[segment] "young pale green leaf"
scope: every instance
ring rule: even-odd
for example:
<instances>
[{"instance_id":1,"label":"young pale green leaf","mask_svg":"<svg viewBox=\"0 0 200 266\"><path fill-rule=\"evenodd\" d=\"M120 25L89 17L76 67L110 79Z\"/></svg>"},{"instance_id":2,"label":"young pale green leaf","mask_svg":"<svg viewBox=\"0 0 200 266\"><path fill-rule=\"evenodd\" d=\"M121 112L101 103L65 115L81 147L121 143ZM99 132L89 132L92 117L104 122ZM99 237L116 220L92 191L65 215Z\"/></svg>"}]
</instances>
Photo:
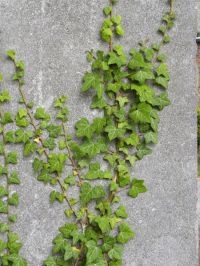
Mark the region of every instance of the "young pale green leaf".
<instances>
[{"instance_id":1,"label":"young pale green leaf","mask_svg":"<svg viewBox=\"0 0 200 266\"><path fill-rule=\"evenodd\" d=\"M164 93L162 93L158 96L154 97L153 102L152 100L152 105L157 107L161 110L165 107L169 105L170 105L171 102L170 101L168 97L168 95L165 91Z\"/></svg>"},{"instance_id":2,"label":"young pale green leaf","mask_svg":"<svg viewBox=\"0 0 200 266\"><path fill-rule=\"evenodd\" d=\"M117 35L122 36L124 35L124 30L122 26L123 25L117 25L115 29L115 31Z\"/></svg>"},{"instance_id":3,"label":"young pale green leaf","mask_svg":"<svg viewBox=\"0 0 200 266\"><path fill-rule=\"evenodd\" d=\"M160 76L155 79L155 83L166 89L168 88L169 80L165 77Z\"/></svg>"},{"instance_id":4,"label":"young pale green leaf","mask_svg":"<svg viewBox=\"0 0 200 266\"><path fill-rule=\"evenodd\" d=\"M145 84L146 80L151 80L153 79L154 81L155 77L152 71L151 71L147 69L142 70L142 69L140 70L135 73L130 75L131 80L135 80L139 82L141 84Z\"/></svg>"},{"instance_id":5,"label":"young pale green leaf","mask_svg":"<svg viewBox=\"0 0 200 266\"><path fill-rule=\"evenodd\" d=\"M8 257L9 262L12 262L12 265L19 266L26 266L28 265L26 260L23 258L18 254L14 253L15 254L10 254Z\"/></svg>"},{"instance_id":6,"label":"young pale green leaf","mask_svg":"<svg viewBox=\"0 0 200 266\"><path fill-rule=\"evenodd\" d=\"M0 94L0 102L9 102L11 98L11 97L8 91L7 90L3 90Z\"/></svg>"},{"instance_id":7,"label":"young pale green leaf","mask_svg":"<svg viewBox=\"0 0 200 266\"><path fill-rule=\"evenodd\" d=\"M103 12L105 16L109 16L107 15L111 14L112 10L112 6L106 6L105 8L104 6Z\"/></svg>"},{"instance_id":8,"label":"young pale green leaf","mask_svg":"<svg viewBox=\"0 0 200 266\"><path fill-rule=\"evenodd\" d=\"M102 233L109 233L111 229L110 224L109 217L103 216L99 216L95 218L95 221L98 225L101 230Z\"/></svg>"},{"instance_id":9,"label":"young pale green leaf","mask_svg":"<svg viewBox=\"0 0 200 266\"><path fill-rule=\"evenodd\" d=\"M143 193L147 191L147 189L145 185L144 184L144 180L133 179L131 187L128 193L128 195L134 198L135 198L141 193Z\"/></svg>"}]
</instances>

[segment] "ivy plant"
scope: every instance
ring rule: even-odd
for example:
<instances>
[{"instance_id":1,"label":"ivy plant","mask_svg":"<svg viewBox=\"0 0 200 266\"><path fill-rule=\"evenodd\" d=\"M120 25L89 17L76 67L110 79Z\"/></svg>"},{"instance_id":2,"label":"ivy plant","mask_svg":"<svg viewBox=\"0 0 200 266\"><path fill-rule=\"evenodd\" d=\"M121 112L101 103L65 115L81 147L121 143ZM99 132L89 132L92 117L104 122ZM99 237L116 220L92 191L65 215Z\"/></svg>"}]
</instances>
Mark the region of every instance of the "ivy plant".
<instances>
[{"instance_id":1,"label":"ivy plant","mask_svg":"<svg viewBox=\"0 0 200 266\"><path fill-rule=\"evenodd\" d=\"M4 111L6 103L9 103L11 99L10 93L6 90L2 90L0 94L0 155L1 159L0 168L0 176L1 180L0 189L0 250L0 264L4 266L26 266L27 262L19 253L22 246L17 233L12 230L12 224L17 221L17 217L16 212L13 208L17 207L19 203L19 196L15 189L16 185L20 185L20 180L18 172L13 169L12 165L16 165L18 160L17 152L12 149L12 145L15 141L15 134L13 130L9 130L9 127L13 124L14 120L13 113ZM1 82L3 81L3 77L1 73Z\"/></svg>"},{"instance_id":2,"label":"ivy plant","mask_svg":"<svg viewBox=\"0 0 200 266\"><path fill-rule=\"evenodd\" d=\"M99 116L90 121L86 116L77 121L75 125L75 136L70 134L68 127L69 111L67 107L67 96L60 95L54 102L54 114L51 114L42 107L35 107L33 102L28 100L23 90L25 69L23 61L17 59L15 51L9 50L6 55L13 62L15 69L13 80L17 81L20 98L18 110L14 118L17 129L7 133L4 138L2 150L7 142L22 144L24 157L33 156L33 169L38 181L51 185L50 201L52 204L56 201L63 204L66 221L59 229L58 235L54 238L51 255L43 262L44 266L65 266L69 265L78 266L119 266L123 264L122 258L124 245L135 236L135 233L127 222L128 212L121 198L122 193L127 193L128 197L135 198L148 190L143 180L132 175L132 168L136 162L152 152L152 145L158 142L159 111L170 104L167 90L170 77L165 55L161 50L163 45L170 42L169 30L174 26L175 14L173 10L173 0L169 1L169 11L162 16L162 23L158 30L161 36L161 42L151 44L147 40L140 42L138 47L130 49L129 54L125 53L123 46L114 42L124 35L124 30L121 17L113 11L118 0L110 0L107 6L103 8L104 19L100 31L101 40L108 44L108 51L87 51L87 59L92 69L83 75L82 93L90 91L92 96L90 108L99 110ZM16 163L16 154L12 152L6 154L4 168L11 163ZM8 205L16 205L18 198L15 193L8 197L8 204L2 203L7 212ZM0 121L14 122L10 114L4 114ZM2 188L3 197L8 195L7 189ZM21 261L17 265L26 265L24 260L19 257ZM6 171L7 180L13 176L8 176ZM6 260L3 265L9 265ZM8 246L2 248L8 250Z\"/></svg>"}]
</instances>

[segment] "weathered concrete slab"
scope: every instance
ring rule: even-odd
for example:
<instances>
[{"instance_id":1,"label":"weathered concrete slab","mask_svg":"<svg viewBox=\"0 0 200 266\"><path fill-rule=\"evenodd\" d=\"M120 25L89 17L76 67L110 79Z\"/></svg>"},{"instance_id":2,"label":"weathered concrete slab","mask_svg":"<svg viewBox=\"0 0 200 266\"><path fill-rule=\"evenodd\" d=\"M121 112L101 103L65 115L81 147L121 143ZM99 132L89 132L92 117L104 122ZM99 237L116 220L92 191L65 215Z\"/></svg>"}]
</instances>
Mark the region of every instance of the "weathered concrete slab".
<instances>
[{"instance_id":1,"label":"weathered concrete slab","mask_svg":"<svg viewBox=\"0 0 200 266\"><path fill-rule=\"evenodd\" d=\"M127 245L123 265L132 266L197 266L197 228L196 205L197 193L196 174L196 68L195 64L196 46L195 42L196 30L195 0L186 1L176 1L176 7L178 18L177 25L172 31L173 42L165 48L169 58L168 62L170 67L172 78L169 89L172 105L162 112L162 117L160 127L160 142L155 148L153 154L137 165L133 172L139 177L144 178L150 191L135 200L127 200L130 213L129 221L137 233L136 238ZM6 49L13 47L26 62L27 78L26 92L37 103L49 108L55 95L62 93L69 95L69 104L71 111L71 126L80 116L91 114L88 107L89 99L80 95L79 90L82 76L88 67L84 54L86 50L102 46L98 37L98 30L102 20L101 9L108 1L86 0L0 0L0 7L0 53L2 58ZM57 234L57 229L64 219L62 208L59 204L53 207L49 206L48 195L49 187L39 183L34 179L29 159L26 164L22 163L20 167L23 187L19 188L21 199L19 215L19 221L16 227L24 241L23 254L28 260L30 266L39 266L49 253L53 236ZM159 37L155 33L158 27L162 12L166 7L166 1L154 0L122 0L117 7L124 20L126 35L123 42L127 49L136 45L139 40L147 36L152 36L153 40ZM17 96L16 88L10 83L9 87ZM4 70L12 71L11 65Z\"/></svg>"}]
</instances>

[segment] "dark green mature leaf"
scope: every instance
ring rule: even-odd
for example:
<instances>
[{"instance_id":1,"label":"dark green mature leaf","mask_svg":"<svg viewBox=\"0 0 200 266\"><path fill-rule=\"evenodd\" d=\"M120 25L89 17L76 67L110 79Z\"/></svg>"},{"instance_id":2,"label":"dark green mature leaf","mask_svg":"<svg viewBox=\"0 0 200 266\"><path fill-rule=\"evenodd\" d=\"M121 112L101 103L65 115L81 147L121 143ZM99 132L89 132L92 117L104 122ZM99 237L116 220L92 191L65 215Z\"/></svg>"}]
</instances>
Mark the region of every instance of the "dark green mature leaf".
<instances>
[{"instance_id":1,"label":"dark green mature leaf","mask_svg":"<svg viewBox=\"0 0 200 266\"><path fill-rule=\"evenodd\" d=\"M26 131L22 129L19 129L15 131L16 141L16 143L24 143L28 142L31 137L33 136L33 132L31 131Z\"/></svg>"},{"instance_id":2,"label":"dark green mature leaf","mask_svg":"<svg viewBox=\"0 0 200 266\"><path fill-rule=\"evenodd\" d=\"M144 122L150 123L151 121L151 114L152 108L149 104L145 103L139 103L136 110L130 113L130 117L133 121L137 123L137 122L146 123Z\"/></svg>"},{"instance_id":3,"label":"dark green mature leaf","mask_svg":"<svg viewBox=\"0 0 200 266\"><path fill-rule=\"evenodd\" d=\"M99 87L100 83L100 79L98 75L94 73L85 73L84 77L83 78L83 82L82 91L84 92L89 90L90 89L94 89L98 87Z\"/></svg>"},{"instance_id":4,"label":"dark green mature leaf","mask_svg":"<svg viewBox=\"0 0 200 266\"><path fill-rule=\"evenodd\" d=\"M0 213L5 213L6 214L8 210L8 207L6 203L1 200L0 201Z\"/></svg>"},{"instance_id":5,"label":"dark green mature leaf","mask_svg":"<svg viewBox=\"0 0 200 266\"><path fill-rule=\"evenodd\" d=\"M23 259L20 255L13 253L15 254L12 254L8 255L8 260L14 264L11 265L20 266L26 266L28 265L25 259Z\"/></svg>"},{"instance_id":6,"label":"dark green mature leaf","mask_svg":"<svg viewBox=\"0 0 200 266\"><path fill-rule=\"evenodd\" d=\"M90 104L91 109L96 109L94 108L100 109L104 109L107 105L106 101L102 98L99 99L97 96L94 96L92 100L91 106Z\"/></svg>"},{"instance_id":7,"label":"dark green mature leaf","mask_svg":"<svg viewBox=\"0 0 200 266\"><path fill-rule=\"evenodd\" d=\"M23 152L24 156L28 156L32 154L32 153L36 151L37 147L37 144L34 142L30 142L32 141L28 142L25 144Z\"/></svg>"},{"instance_id":8,"label":"dark green mature leaf","mask_svg":"<svg viewBox=\"0 0 200 266\"><path fill-rule=\"evenodd\" d=\"M87 248L88 248L86 257L87 259L87 264L90 263L90 264L95 262L95 261L100 260L100 259L102 256L102 251L100 247L98 247L96 243L94 242L96 241L91 240L86 243ZM95 264L91 264L93 265Z\"/></svg>"},{"instance_id":9,"label":"dark green mature leaf","mask_svg":"<svg viewBox=\"0 0 200 266\"><path fill-rule=\"evenodd\" d=\"M58 266L56 261L54 257L50 256L47 258L48 259L44 261L44 266Z\"/></svg>"},{"instance_id":10,"label":"dark green mature leaf","mask_svg":"<svg viewBox=\"0 0 200 266\"><path fill-rule=\"evenodd\" d=\"M60 173L63 171L64 166L67 159L67 155L63 153L53 154L54 153L50 154L48 159L49 169L51 173L55 172Z\"/></svg>"},{"instance_id":11,"label":"dark green mature leaf","mask_svg":"<svg viewBox=\"0 0 200 266\"><path fill-rule=\"evenodd\" d=\"M158 133L156 132L150 131L146 133L145 132L144 137L145 141L147 144L152 143L156 144L158 141Z\"/></svg>"},{"instance_id":12,"label":"dark green mature leaf","mask_svg":"<svg viewBox=\"0 0 200 266\"><path fill-rule=\"evenodd\" d=\"M129 137L124 140L127 145L135 146L135 147L139 144L140 140L138 134L137 135L134 131Z\"/></svg>"},{"instance_id":13,"label":"dark green mature leaf","mask_svg":"<svg viewBox=\"0 0 200 266\"><path fill-rule=\"evenodd\" d=\"M62 127L59 125L50 124L47 126L47 130L49 133L49 137L53 138L57 138L59 135L60 137L60 135L62 131Z\"/></svg>"},{"instance_id":14,"label":"dark green mature leaf","mask_svg":"<svg viewBox=\"0 0 200 266\"><path fill-rule=\"evenodd\" d=\"M152 105L156 106L161 110L165 107L167 106L171 103L168 97L168 95L165 91L164 93L162 93L158 96L155 97L152 103Z\"/></svg>"},{"instance_id":15,"label":"dark green mature leaf","mask_svg":"<svg viewBox=\"0 0 200 266\"><path fill-rule=\"evenodd\" d=\"M50 119L50 115L46 112L44 108L40 107L39 107L36 109L36 113L35 111L34 117L38 120L49 120Z\"/></svg>"},{"instance_id":16,"label":"dark green mature leaf","mask_svg":"<svg viewBox=\"0 0 200 266\"><path fill-rule=\"evenodd\" d=\"M64 226L60 227L59 230L65 238L71 238L74 232L75 232L79 229L78 228L77 224L69 223L65 223Z\"/></svg>"},{"instance_id":17,"label":"dark green mature leaf","mask_svg":"<svg viewBox=\"0 0 200 266\"><path fill-rule=\"evenodd\" d=\"M13 131L7 131L5 134L4 140L5 138L5 143L15 143L15 132Z\"/></svg>"},{"instance_id":18,"label":"dark green mature leaf","mask_svg":"<svg viewBox=\"0 0 200 266\"><path fill-rule=\"evenodd\" d=\"M94 118L94 119L91 126L92 127L92 131L93 131L98 134L102 133L104 130L104 128L106 124L106 118L102 118L96 117L98 118Z\"/></svg>"},{"instance_id":19,"label":"dark green mature leaf","mask_svg":"<svg viewBox=\"0 0 200 266\"><path fill-rule=\"evenodd\" d=\"M76 131L76 135L79 137L84 137L91 138L91 137L93 134L93 128L89 122L86 118L84 118L80 119L78 122L77 121L75 125Z\"/></svg>"},{"instance_id":20,"label":"dark green mature leaf","mask_svg":"<svg viewBox=\"0 0 200 266\"><path fill-rule=\"evenodd\" d=\"M109 133L108 134L109 140L111 141L117 138L119 138L123 136L125 132L125 129L121 128L117 128L114 124L110 124L105 127L105 132Z\"/></svg>"},{"instance_id":21,"label":"dark green mature leaf","mask_svg":"<svg viewBox=\"0 0 200 266\"><path fill-rule=\"evenodd\" d=\"M143 102L152 103L153 100L155 96L155 93L153 89L147 85L139 85L133 84L132 86L131 84L131 89L136 91L138 96L139 96L140 102Z\"/></svg>"},{"instance_id":22,"label":"dark green mature leaf","mask_svg":"<svg viewBox=\"0 0 200 266\"><path fill-rule=\"evenodd\" d=\"M137 81L141 84L143 84L147 81L145 80L150 80L155 79L155 77L152 71L151 71L147 69L143 69L145 70L140 70L135 73L136 74L131 74L130 77L132 80L136 80Z\"/></svg>"},{"instance_id":23,"label":"dark green mature leaf","mask_svg":"<svg viewBox=\"0 0 200 266\"><path fill-rule=\"evenodd\" d=\"M143 144L142 144L138 146L137 149L137 154L136 152L137 157L141 160L145 155L148 155L152 153L152 150L150 148Z\"/></svg>"},{"instance_id":24,"label":"dark green mature leaf","mask_svg":"<svg viewBox=\"0 0 200 266\"><path fill-rule=\"evenodd\" d=\"M45 184L49 183L52 178L48 171L46 170L42 170L40 174L37 176L37 180L45 183Z\"/></svg>"},{"instance_id":25,"label":"dark green mature leaf","mask_svg":"<svg viewBox=\"0 0 200 266\"><path fill-rule=\"evenodd\" d=\"M10 252L11 253L18 254L18 253L22 246L22 244L20 243L18 235L15 233L9 232L8 235L8 248Z\"/></svg>"},{"instance_id":26,"label":"dark green mature leaf","mask_svg":"<svg viewBox=\"0 0 200 266\"><path fill-rule=\"evenodd\" d=\"M2 117L1 122L4 126L5 125L13 122L13 120L12 113L9 112L5 112Z\"/></svg>"},{"instance_id":27,"label":"dark green mature leaf","mask_svg":"<svg viewBox=\"0 0 200 266\"><path fill-rule=\"evenodd\" d=\"M43 145L44 147L50 149L48 150L53 150L56 146L55 139L53 138L48 138L44 140L43 141Z\"/></svg>"},{"instance_id":28,"label":"dark green mature leaf","mask_svg":"<svg viewBox=\"0 0 200 266\"><path fill-rule=\"evenodd\" d=\"M105 196L105 192L103 186L100 185L92 187L89 183L85 182L81 187L80 192L80 196L81 202L83 205L87 205L90 201L96 199L94 200L101 198Z\"/></svg>"},{"instance_id":29,"label":"dark green mature leaf","mask_svg":"<svg viewBox=\"0 0 200 266\"><path fill-rule=\"evenodd\" d=\"M114 246L108 253L109 258L112 260L120 260L122 259L123 247L120 245L114 245Z\"/></svg>"},{"instance_id":30,"label":"dark green mature leaf","mask_svg":"<svg viewBox=\"0 0 200 266\"><path fill-rule=\"evenodd\" d=\"M10 176L8 178L8 184L20 184L20 180L17 172L13 171L15 172L12 172Z\"/></svg>"},{"instance_id":31,"label":"dark green mature leaf","mask_svg":"<svg viewBox=\"0 0 200 266\"><path fill-rule=\"evenodd\" d=\"M120 225L119 228L119 234L117 236L117 240L118 242L123 244L126 243L135 236L135 234L127 223L124 223Z\"/></svg>"},{"instance_id":32,"label":"dark green mature leaf","mask_svg":"<svg viewBox=\"0 0 200 266\"><path fill-rule=\"evenodd\" d=\"M120 206L119 206L115 212L116 216L122 218L127 218L128 216L127 212L124 206L122 205Z\"/></svg>"},{"instance_id":33,"label":"dark green mature leaf","mask_svg":"<svg viewBox=\"0 0 200 266\"><path fill-rule=\"evenodd\" d=\"M134 52L132 55L132 58L129 63L128 66L130 69L134 70L141 67L142 68L146 69L150 69L152 65L150 63L146 63L144 59L143 54L140 52L136 52L138 51Z\"/></svg>"},{"instance_id":34,"label":"dark green mature leaf","mask_svg":"<svg viewBox=\"0 0 200 266\"><path fill-rule=\"evenodd\" d=\"M145 185L144 184L144 180L133 179L131 187L128 193L128 195L134 198L135 198L141 193L143 193L147 191L147 189Z\"/></svg>"},{"instance_id":35,"label":"dark green mature leaf","mask_svg":"<svg viewBox=\"0 0 200 266\"><path fill-rule=\"evenodd\" d=\"M57 191L53 190L50 194L50 202L53 203L56 201L58 201L58 202L62 203L64 199L64 197L63 193L61 193Z\"/></svg>"},{"instance_id":36,"label":"dark green mature leaf","mask_svg":"<svg viewBox=\"0 0 200 266\"><path fill-rule=\"evenodd\" d=\"M107 144L101 139L100 139L93 142L92 140L88 140L83 143L80 147L80 152L81 150L82 154L88 155L89 158L95 157L93 156L101 152L106 151L107 148Z\"/></svg>"}]
</instances>

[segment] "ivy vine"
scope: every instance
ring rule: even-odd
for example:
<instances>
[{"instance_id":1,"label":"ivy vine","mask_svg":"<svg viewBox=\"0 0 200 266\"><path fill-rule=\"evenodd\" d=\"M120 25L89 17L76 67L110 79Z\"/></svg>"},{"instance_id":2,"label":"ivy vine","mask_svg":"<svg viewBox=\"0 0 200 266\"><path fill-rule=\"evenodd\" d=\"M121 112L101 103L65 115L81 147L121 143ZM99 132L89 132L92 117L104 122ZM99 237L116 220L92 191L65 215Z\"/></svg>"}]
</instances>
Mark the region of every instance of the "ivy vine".
<instances>
[{"instance_id":1,"label":"ivy vine","mask_svg":"<svg viewBox=\"0 0 200 266\"><path fill-rule=\"evenodd\" d=\"M140 42L139 48L132 48L127 55L122 46L115 43L124 33L121 16L115 13L114 8L118 1L110 0L108 6L104 7L103 12L105 17L100 30L101 39L108 44L108 51L87 51L87 59L91 66L91 70L83 75L82 93L91 91L92 98L90 108L99 110L99 116L90 121L85 116L75 123L75 136L69 134L68 123L69 111L67 105L67 97L62 95L54 101L54 114L50 115L43 107L35 107L33 102L28 100L23 90L25 70L23 61L17 59L15 51L9 50L6 55L13 62L15 70L13 80L17 82L20 97L18 110L14 118L11 113L0 113L1 131L2 140L0 144L0 153L4 158L4 164L0 169L0 174L6 176L6 187L0 185L0 212L6 214L8 222L0 224L0 231L7 235L7 241L0 241L0 255L2 259L2 265L27 265L26 261L19 255L20 244L17 235L11 232L10 223L16 220L10 213L9 205L18 205L18 193L10 193L10 185L20 183L17 172L8 173L8 165L17 163L17 152L6 152L6 145L20 143L23 147L23 156L33 156L33 169L38 181L51 185L50 203L56 202L63 203L66 220L65 224L60 227L58 235L53 240L52 254L43 262L43 266L122 266L123 246L136 235L126 220L129 216L126 207L121 200L121 194L126 192L129 197L134 198L147 191L144 180L131 176L131 170L136 162L152 152L152 145L158 142L159 111L170 104L167 91L170 76L166 62L166 55L160 51L163 45L170 42L169 30L174 26L175 14L173 10L173 1L169 0L169 11L162 16L162 23L158 30L162 37L159 43L150 44L147 40ZM11 99L7 91L3 91L0 95L0 102L3 103ZM5 131L4 125L8 123L14 123L16 128L11 131ZM1 198L6 198L6 203Z\"/></svg>"}]
</instances>

